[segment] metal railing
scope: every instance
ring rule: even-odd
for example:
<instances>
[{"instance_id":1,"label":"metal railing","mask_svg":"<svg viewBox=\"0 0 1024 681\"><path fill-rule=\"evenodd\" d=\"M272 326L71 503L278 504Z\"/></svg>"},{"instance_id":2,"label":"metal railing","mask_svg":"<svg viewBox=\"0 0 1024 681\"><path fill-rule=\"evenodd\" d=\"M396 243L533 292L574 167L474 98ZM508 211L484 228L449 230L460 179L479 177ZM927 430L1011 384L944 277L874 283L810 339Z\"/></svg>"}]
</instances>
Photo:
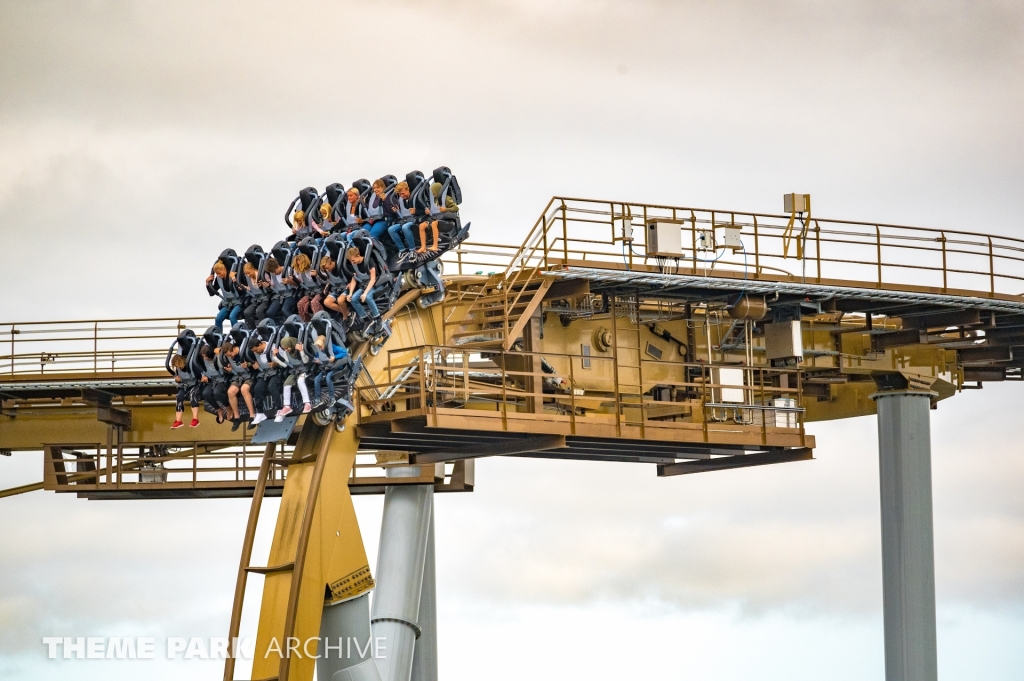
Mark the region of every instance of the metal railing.
<instances>
[{"instance_id":1,"label":"metal railing","mask_svg":"<svg viewBox=\"0 0 1024 681\"><path fill-rule=\"evenodd\" d=\"M71 444L47 447L44 458L44 488L60 492L212 490L249 490L255 486L264 454L264 445L240 444L236 442L197 442L170 445L122 446L98 443ZM407 457L382 457L371 451L359 451L349 477L349 486L363 487L392 484L385 474L387 467L408 465ZM423 467L423 481L447 484L454 472L450 463L443 473L432 463ZM271 488L283 487L289 466L272 466L267 484ZM294 446L278 443L273 454L275 460L284 461L293 457Z\"/></svg>"},{"instance_id":2,"label":"metal railing","mask_svg":"<svg viewBox=\"0 0 1024 681\"><path fill-rule=\"evenodd\" d=\"M592 355L463 349L441 345L389 350L384 380L376 385L355 390L360 418L398 418L406 412L436 416L439 409L463 409L466 416L501 417L502 430L516 430L508 421L522 414L543 413L545 421L567 424L570 434L586 434L587 424L600 421L614 424L619 434L626 425L642 428L647 425L695 424L703 430L705 442L713 441L715 432L743 428L761 432L763 442L774 431L803 433L802 372L796 368L675 362L641 359L638 365L621 365L618 358ZM557 381L554 391L544 391L544 379ZM541 357L554 369L554 374L541 371ZM722 380L722 368L733 369L732 380ZM657 399L655 395L671 395L671 399ZM625 375L636 375L636 380L624 380Z\"/></svg>"},{"instance_id":3,"label":"metal railing","mask_svg":"<svg viewBox=\"0 0 1024 681\"><path fill-rule=\"evenodd\" d=\"M969 231L945 230L811 217L805 221L792 216L648 204L554 197L508 262L504 274L505 281L522 283L522 278L536 276L535 272L568 264L621 269L653 268L661 271L770 280L849 284L864 287L924 290L947 293L968 292L979 296L1019 298L1024 295L1024 240ZM682 245L677 256L659 258L647 255L647 223L657 220L679 224ZM724 248L725 227L737 228L741 247Z\"/></svg>"},{"instance_id":4,"label":"metal railing","mask_svg":"<svg viewBox=\"0 0 1024 681\"><path fill-rule=\"evenodd\" d=\"M164 371L164 363L168 349L181 330L190 327L200 332L212 323L212 317L163 318L110 320L0 323L0 380L22 380L28 377L44 379L50 376L73 374L77 376L114 377Z\"/></svg>"},{"instance_id":5,"label":"metal railing","mask_svg":"<svg viewBox=\"0 0 1024 681\"><path fill-rule=\"evenodd\" d=\"M503 273L506 269L519 248L515 245L478 242L464 242L457 247L445 253L442 257L445 275L474 276L487 276Z\"/></svg>"},{"instance_id":6,"label":"metal railing","mask_svg":"<svg viewBox=\"0 0 1024 681\"><path fill-rule=\"evenodd\" d=\"M153 489L200 488L214 485L222 487L247 487L255 484L264 452L264 446L232 442L197 442L169 445L130 446L113 444L87 443L48 447L44 461L44 487L60 491L94 489L98 490L148 487ZM290 455L290 449L280 445L280 456ZM283 484L283 476L270 482L277 485Z\"/></svg>"}]
</instances>

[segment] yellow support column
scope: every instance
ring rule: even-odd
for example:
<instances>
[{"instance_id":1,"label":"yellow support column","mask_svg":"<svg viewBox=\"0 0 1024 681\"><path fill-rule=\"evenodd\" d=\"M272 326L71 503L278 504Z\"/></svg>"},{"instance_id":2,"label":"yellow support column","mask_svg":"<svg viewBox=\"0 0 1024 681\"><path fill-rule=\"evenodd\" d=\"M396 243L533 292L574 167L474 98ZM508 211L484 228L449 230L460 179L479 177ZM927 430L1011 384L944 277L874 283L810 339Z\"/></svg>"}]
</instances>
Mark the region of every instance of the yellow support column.
<instances>
[{"instance_id":1,"label":"yellow support column","mask_svg":"<svg viewBox=\"0 0 1024 681\"><path fill-rule=\"evenodd\" d=\"M330 428L316 429L310 424L304 428L294 454L296 460L304 457L303 451L313 453L327 447L318 493L311 490L316 484L316 461L294 464L289 467L268 564L270 568L281 566L281 570L268 572L265 581L254 659L252 678L306 681L312 680L325 594L330 593L330 602L352 598L373 589L373 582L347 483L354 464L358 441L354 427L333 436ZM310 499L313 506L311 519L306 519ZM292 588L295 576L299 579L298 588ZM308 524L308 532L303 537L303 528Z\"/></svg>"}]
</instances>

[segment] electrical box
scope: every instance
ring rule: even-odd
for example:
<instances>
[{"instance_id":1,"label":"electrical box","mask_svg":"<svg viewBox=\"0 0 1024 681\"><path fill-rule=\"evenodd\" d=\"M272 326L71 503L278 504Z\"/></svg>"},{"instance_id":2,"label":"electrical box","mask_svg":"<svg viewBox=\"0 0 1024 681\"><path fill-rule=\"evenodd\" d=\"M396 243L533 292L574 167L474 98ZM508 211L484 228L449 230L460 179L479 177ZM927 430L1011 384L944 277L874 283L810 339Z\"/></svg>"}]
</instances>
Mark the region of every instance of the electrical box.
<instances>
[{"instance_id":1,"label":"electrical box","mask_svg":"<svg viewBox=\"0 0 1024 681\"><path fill-rule=\"evenodd\" d=\"M781 428L795 428L799 427L797 411L789 411L796 409L798 405L796 399L790 398L776 398L772 400L772 406L782 409L775 409L775 426Z\"/></svg>"},{"instance_id":2,"label":"electrical box","mask_svg":"<svg viewBox=\"0 0 1024 681\"><path fill-rule=\"evenodd\" d=\"M712 230L698 230L696 233L696 246L698 251L707 251L712 252L717 251L717 244L713 228Z\"/></svg>"},{"instance_id":3,"label":"electrical box","mask_svg":"<svg viewBox=\"0 0 1024 681\"><path fill-rule=\"evenodd\" d=\"M140 483L167 483L168 470L163 468L157 468L151 464L148 466L143 466L139 468Z\"/></svg>"},{"instance_id":4,"label":"electrical box","mask_svg":"<svg viewBox=\"0 0 1024 681\"><path fill-rule=\"evenodd\" d=\"M742 250L744 246L741 240L741 227L737 225L728 224L730 225L722 225L723 231L722 247L737 251Z\"/></svg>"},{"instance_id":5,"label":"electrical box","mask_svg":"<svg viewBox=\"0 0 1024 681\"><path fill-rule=\"evenodd\" d=\"M764 324L766 356L771 362L789 360L803 360L803 354L801 325L799 320Z\"/></svg>"},{"instance_id":6,"label":"electrical box","mask_svg":"<svg viewBox=\"0 0 1024 681\"><path fill-rule=\"evenodd\" d=\"M633 242L633 228L632 217L628 215L622 215L622 237L625 242Z\"/></svg>"},{"instance_id":7,"label":"electrical box","mask_svg":"<svg viewBox=\"0 0 1024 681\"><path fill-rule=\"evenodd\" d=\"M741 404L745 403L744 394L744 369L731 367L712 367L710 372L711 382L721 387L712 388L712 400L717 403L732 403Z\"/></svg>"},{"instance_id":8,"label":"electrical box","mask_svg":"<svg viewBox=\"0 0 1024 681\"><path fill-rule=\"evenodd\" d=\"M656 220L648 222L647 229L646 247L648 256L663 257L681 257L682 251L681 222Z\"/></svg>"},{"instance_id":9,"label":"electrical box","mask_svg":"<svg viewBox=\"0 0 1024 681\"><path fill-rule=\"evenodd\" d=\"M793 193L784 195L784 210L787 214L808 212L810 205L810 194L797 194Z\"/></svg>"}]
</instances>

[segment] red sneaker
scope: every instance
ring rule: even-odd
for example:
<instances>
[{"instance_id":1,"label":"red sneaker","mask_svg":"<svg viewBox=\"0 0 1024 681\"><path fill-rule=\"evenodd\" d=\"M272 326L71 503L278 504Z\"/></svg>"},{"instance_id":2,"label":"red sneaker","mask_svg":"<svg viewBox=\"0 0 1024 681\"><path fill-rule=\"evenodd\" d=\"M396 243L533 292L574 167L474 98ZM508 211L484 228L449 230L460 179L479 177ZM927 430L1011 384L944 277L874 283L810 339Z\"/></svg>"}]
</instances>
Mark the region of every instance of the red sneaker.
<instances>
[{"instance_id":1,"label":"red sneaker","mask_svg":"<svg viewBox=\"0 0 1024 681\"><path fill-rule=\"evenodd\" d=\"M190 423L190 427L194 428L198 426L199 424L199 420L197 419L192 419Z\"/></svg>"},{"instance_id":2,"label":"red sneaker","mask_svg":"<svg viewBox=\"0 0 1024 681\"><path fill-rule=\"evenodd\" d=\"M174 421L171 427L171 429L175 429L179 428L183 426L183 422L179 420L175 420L177 421Z\"/></svg>"}]
</instances>

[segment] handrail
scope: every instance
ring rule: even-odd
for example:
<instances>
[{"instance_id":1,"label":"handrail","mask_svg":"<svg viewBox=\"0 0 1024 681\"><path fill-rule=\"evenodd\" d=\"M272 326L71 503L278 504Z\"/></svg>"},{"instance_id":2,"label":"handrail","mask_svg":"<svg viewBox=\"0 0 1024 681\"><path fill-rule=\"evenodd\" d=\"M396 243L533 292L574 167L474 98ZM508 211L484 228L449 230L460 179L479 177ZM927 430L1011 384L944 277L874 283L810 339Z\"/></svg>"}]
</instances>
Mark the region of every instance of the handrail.
<instances>
[{"instance_id":1,"label":"handrail","mask_svg":"<svg viewBox=\"0 0 1024 681\"><path fill-rule=\"evenodd\" d=\"M737 216L755 216L759 218L775 218L788 221L790 216L784 213L759 213L747 211L728 210L705 208L676 206L665 204L653 204L641 202L621 201L617 200L610 202L615 205L624 205L630 207L649 208L665 210L687 211L724 214L733 214ZM873 226L925 231L939 232L940 230L897 224L898 223L868 222L838 219L826 219L815 216L813 220L835 224L843 224L859 226ZM1024 250L1024 239L1012 237L1005 237L978 232L958 230L944 229L945 233L987 238L991 236L995 236L1019 243ZM554 196L552 201L589 203L602 205L609 204L608 200L599 201L587 198L560 196ZM600 213L600 211L592 210L591 212Z\"/></svg>"},{"instance_id":2,"label":"handrail","mask_svg":"<svg viewBox=\"0 0 1024 681\"><path fill-rule=\"evenodd\" d=\"M551 375L516 363L513 358L544 358L564 377L570 377L570 389L589 382L586 396L569 393L544 393L545 399L566 400L573 406L569 413L544 418L567 420L572 434L580 423L593 422L595 418L576 415L580 400L595 398L614 413L623 426L641 426L656 422L672 427L650 412L654 406L691 408L690 424L702 424L705 440L728 424L758 428L765 434L768 428L803 431L803 385L801 368L773 367L761 364L747 365L667 361L642 358L637 366L620 366L617 358L572 353L484 350L492 366L472 365L469 358L480 350L447 346L426 345L388 350L389 376L373 386L357 387L358 403L364 410L359 417L393 418L405 411L397 405L404 399L417 401L406 409L420 409L435 419L440 405L464 404L471 400L495 403L502 418L502 430L509 430L508 416L542 391L515 386L516 382L539 381ZM613 382L621 369L640 369L655 366L671 366L680 378L671 380L661 377L646 383L641 375L641 384L622 391ZM689 395L684 402L658 401L645 393L653 385L673 387ZM717 381L715 371L724 367L742 371L743 384ZM591 373L585 382L580 376L603 363L611 366L610 374ZM729 391L738 391L743 397L739 403L722 398ZM466 413L486 418L494 412L471 410ZM640 416L621 419L626 410L639 410ZM779 414L774 426L767 425L768 413ZM394 353L404 353L400 363L390 361ZM796 387L782 387L781 375L793 378L785 383ZM795 400L793 405L777 402L782 398ZM607 382L606 388L594 387ZM397 378L392 372L401 369Z\"/></svg>"},{"instance_id":3,"label":"handrail","mask_svg":"<svg viewBox=\"0 0 1024 681\"><path fill-rule=\"evenodd\" d=\"M509 273L516 267L516 263L522 259L522 255L526 250L535 249L547 232L549 222L546 218L549 210L558 198L552 197L542 212L541 217L537 219L530 231L525 238L521 247L513 255L506 270L503 278L508 279ZM523 267L524 263L519 266Z\"/></svg>"},{"instance_id":4,"label":"handrail","mask_svg":"<svg viewBox=\"0 0 1024 681\"><path fill-rule=\"evenodd\" d=\"M783 244L790 215L710 209L556 196L552 199L506 267L504 279L521 290L509 295L508 313L530 282L547 270L583 261L590 267L669 269L704 275L719 271L740 272L752 279L856 282L872 288L888 287L972 291L983 297L1019 297L1024 275L1024 239L965 230L934 229L878 222L862 222L814 217L799 259L786 252ZM645 226L634 225L631 240L616 233L620 222L639 219L676 221L684 233L679 254L674 258L658 258L647 254ZM727 248L702 249L697 238L700 233L718 233L723 225L738 227L744 246L727 259ZM789 273L794 263L801 263L800 274Z\"/></svg>"},{"instance_id":5,"label":"handrail","mask_svg":"<svg viewBox=\"0 0 1024 681\"><path fill-rule=\"evenodd\" d=\"M164 360L167 350L183 328L203 328L213 322L212 316L180 316L176 317L52 321L0 323L0 382L16 380L26 376L44 376L48 373L65 372L93 376L123 376L127 373L164 371Z\"/></svg>"}]
</instances>

